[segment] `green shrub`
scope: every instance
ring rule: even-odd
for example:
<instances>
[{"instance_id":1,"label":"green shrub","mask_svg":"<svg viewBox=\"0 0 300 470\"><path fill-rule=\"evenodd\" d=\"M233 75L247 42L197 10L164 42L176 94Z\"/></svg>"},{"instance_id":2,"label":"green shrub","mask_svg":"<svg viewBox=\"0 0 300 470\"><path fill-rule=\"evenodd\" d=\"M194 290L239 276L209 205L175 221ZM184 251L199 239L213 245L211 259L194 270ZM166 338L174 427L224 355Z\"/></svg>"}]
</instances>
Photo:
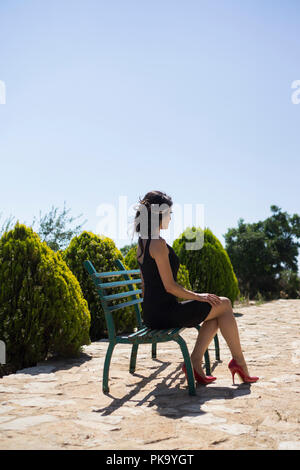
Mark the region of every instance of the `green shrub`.
<instances>
[{"instance_id":1,"label":"green shrub","mask_svg":"<svg viewBox=\"0 0 300 470\"><path fill-rule=\"evenodd\" d=\"M90 277L85 269L83 264L85 260L90 260L95 268L97 272L114 271L118 270L114 261L119 258L128 270L121 253L115 245L113 240L103 235L97 236L91 232L83 231L80 235L73 238L67 248L62 253L63 258L78 280L85 298L87 300L91 316L90 336L92 341L105 337L107 335L105 317L98 294ZM128 307L117 310L113 312L117 333L121 333L132 330L135 325L135 318L132 308ZM120 292L121 288L116 288L106 292L109 294ZM104 282L116 281L116 277L108 278ZM120 302L114 302L109 305L112 305Z\"/></svg>"},{"instance_id":2,"label":"green shrub","mask_svg":"<svg viewBox=\"0 0 300 470\"><path fill-rule=\"evenodd\" d=\"M137 243L129 249L124 259L125 262L128 267L128 269L139 269L139 265L137 259L136 252L137 254Z\"/></svg>"},{"instance_id":3,"label":"green shrub","mask_svg":"<svg viewBox=\"0 0 300 470\"><path fill-rule=\"evenodd\" d=\"M189 290L193 290L192 289L189 278L189 272L185 265L181 264L180 263L179 269L177 275L177 283L183 287ZM178 301L184 301L187 299L179 298L178 297Z\"/></svg>"},{"instance_id":4,"label":"green shrub","mask_svg":"<svg viewBox=\"0 0 300 470\"><path fill-rule=\"evenodd\" d=\"M280 289L280 297L282 298L299 299L300 297L300 279L297 273L296 273L291 270L284 270L280 273L280 277L278 282Z\"/></svg>"},{"instance_id":5,"label":"green shrub","mask_svg":"<svg viewBox=\"0 0 300 470\"><path fill-rule=\"evenodd\" d=\"M185 265L189 273L189 279L192 291L206 293L213 293L220 296L225 296L229 298L233 304L239 293L237 278L234 273L231 262L227 253L220 242L207 227L204 231L199 228L192 227L185 230L173 243L173 247L180 260L181 263ZM190 243L196 240L196 234L204 237L204 244L202 248L197 250L187 250L185 244L186 242ZM194 238L191 237L195 234Z\"/></svg>"},{"instance_id":6,"label":"green shrub","mask_svg":"<svg viewBox=\"0 0 300 470\"><path fill-rule=\"evenodd\" d=\"M46 358L49 353L54 353L66 356L76 355L80 350L81 345L90 343L89 335L90 317L87 303L82 294L79 283L59 254L54 253L39 237L33 230L17 222L13 230L4 233L0 241L0 338L5 341L7 350L7 362L14 364L18 368L29 367Z\"/></svg>"}]
</instances>

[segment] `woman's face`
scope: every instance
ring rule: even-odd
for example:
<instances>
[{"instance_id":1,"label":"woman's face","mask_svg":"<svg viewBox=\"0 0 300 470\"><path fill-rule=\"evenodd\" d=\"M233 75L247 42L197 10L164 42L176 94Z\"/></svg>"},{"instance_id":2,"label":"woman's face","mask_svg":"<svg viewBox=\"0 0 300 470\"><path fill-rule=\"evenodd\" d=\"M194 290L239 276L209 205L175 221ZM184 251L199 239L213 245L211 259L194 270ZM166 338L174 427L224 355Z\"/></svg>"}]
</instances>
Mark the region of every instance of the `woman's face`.
<instances>
[{"instance_id":1,"label":"woman's face","mask_svg":"<svg viewBox=\"0 0 300 470\"><path fill-rule=\"evenodd\" d=\"M168 229L169 224L171 219L172 210L171 206L167 211L163 213L162 217L161 226L160 228L164 230Z\"/></svg>"}]
</instances>

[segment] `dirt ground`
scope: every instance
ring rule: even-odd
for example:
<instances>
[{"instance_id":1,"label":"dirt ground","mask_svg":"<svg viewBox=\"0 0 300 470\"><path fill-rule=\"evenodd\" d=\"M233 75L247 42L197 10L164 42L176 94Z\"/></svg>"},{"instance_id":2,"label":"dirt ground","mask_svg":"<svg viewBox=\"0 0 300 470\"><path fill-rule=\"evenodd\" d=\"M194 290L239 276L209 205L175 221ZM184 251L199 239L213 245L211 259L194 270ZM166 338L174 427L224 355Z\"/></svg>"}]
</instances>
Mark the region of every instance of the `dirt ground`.
<instances>
[{"instance_id":1,"label":"dirt ground","mask_svg":"<svg viewBox=\"0 0 300 470\"><path fill-rule=\"evenodd\" d=\"M117 344L113 355L110 370L110 392L107 396L102 393L102 373L105 355L108 343L105 339L84 347L84 353L77 359L45 361L30 369L24 369L0 379L0 449L147 449L152 450L227 449L300 449L299 411L300 407L300 338L299 334L300 312L300 300L277 300L259 305L234 307L242 344L250 374L259 376L260 380L253 385L239 383L234 386L227 365L231 358L229 350L220 333L221 362L215 363L213 342L210 348L213 375L217 376L217 381L207 386L197 385L197 396L189 396L185 377L181 370L182 357L179 346L174 342L158 344L156 360L151 359L151 345L140 345L135 375L129 373L130 346ZM197 335L196 328L189 328L181 333L191 353Z\"/></svg>"}]
</instances>

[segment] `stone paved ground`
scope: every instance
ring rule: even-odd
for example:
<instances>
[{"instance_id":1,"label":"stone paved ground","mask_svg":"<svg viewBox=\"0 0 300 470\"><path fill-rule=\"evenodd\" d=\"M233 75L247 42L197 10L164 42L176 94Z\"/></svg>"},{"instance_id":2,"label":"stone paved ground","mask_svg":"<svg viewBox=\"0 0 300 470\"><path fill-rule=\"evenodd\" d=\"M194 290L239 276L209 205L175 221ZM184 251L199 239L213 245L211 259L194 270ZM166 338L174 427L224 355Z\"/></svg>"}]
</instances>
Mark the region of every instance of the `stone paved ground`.
<instances>
[{"instance_id":1,"label":"stone paved ground","mask_svg":"<svg viewBox=\"0 0 300 470\"><path fill-rule=\"evenodd\" d=\"M300 339L299 332L300 300L279 300L256 306L233 307L240 329L241 340L251 375L259 375L260 380L253 385L243 384L233 385L227 366L231 355L220 334L221 362L214 365L213 372L218 381L207 386L197 385L197 396L189 396L185 379L180 367L182 360L180 349L175 342L159 344L157 360L151 360L151 345L142 345L139 350L136 373L132 375L128 372L130 349L125 345L117 345L113 355L110 372L110 395L102 395L102 371L107 345L106 341L95 342L84 348L84 353L77 359L48 361L0 379L0 449L160 449L164 450L215 449L300 449L299 417ZM187 329L181 332L191 352L197 334L196 329ZM212 347L211 352L212 364L214 356Z\"/></svg>"}]
</instances>

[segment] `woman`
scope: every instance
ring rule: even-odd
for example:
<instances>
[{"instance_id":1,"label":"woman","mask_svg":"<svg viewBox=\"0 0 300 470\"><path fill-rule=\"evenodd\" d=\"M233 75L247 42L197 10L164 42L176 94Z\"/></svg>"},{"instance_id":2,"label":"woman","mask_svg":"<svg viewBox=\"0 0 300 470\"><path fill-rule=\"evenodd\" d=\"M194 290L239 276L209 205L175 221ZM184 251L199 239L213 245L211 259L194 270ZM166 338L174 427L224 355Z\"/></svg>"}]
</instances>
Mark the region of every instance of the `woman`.
<instances>
[{"instance_id":1,"label":"woman","mask_svg":"<svg viewBox=\"0 0 300 470\"><path fill-rule=\"evenodd\" d=\"M201 364L206 350L219 328L232 354L232 359L228 365L233 377L237 372L243 381L248 383L257 381L259 377L250 377L247 366L242 352L237 325L233 312L231 302L228 298L206 293L199 293L188 290L176 283L180 262L172 247L160 236L160 229L167 229L171 218L171 210L173 203L171 197L160 191L149 191L140 202L134 221L135 231L140 234L137 249L137 257L141 272L143 299L142 305L144 322L146 326L155 329L163 329L175 327L194 327L202 323L191 357L195 377L198 383L206 384L215 381L215 377L206 377ZM177 297L187 299L179 303ZM184 364L182 368L186 375Z\"/></svg>"}]
</instances>

